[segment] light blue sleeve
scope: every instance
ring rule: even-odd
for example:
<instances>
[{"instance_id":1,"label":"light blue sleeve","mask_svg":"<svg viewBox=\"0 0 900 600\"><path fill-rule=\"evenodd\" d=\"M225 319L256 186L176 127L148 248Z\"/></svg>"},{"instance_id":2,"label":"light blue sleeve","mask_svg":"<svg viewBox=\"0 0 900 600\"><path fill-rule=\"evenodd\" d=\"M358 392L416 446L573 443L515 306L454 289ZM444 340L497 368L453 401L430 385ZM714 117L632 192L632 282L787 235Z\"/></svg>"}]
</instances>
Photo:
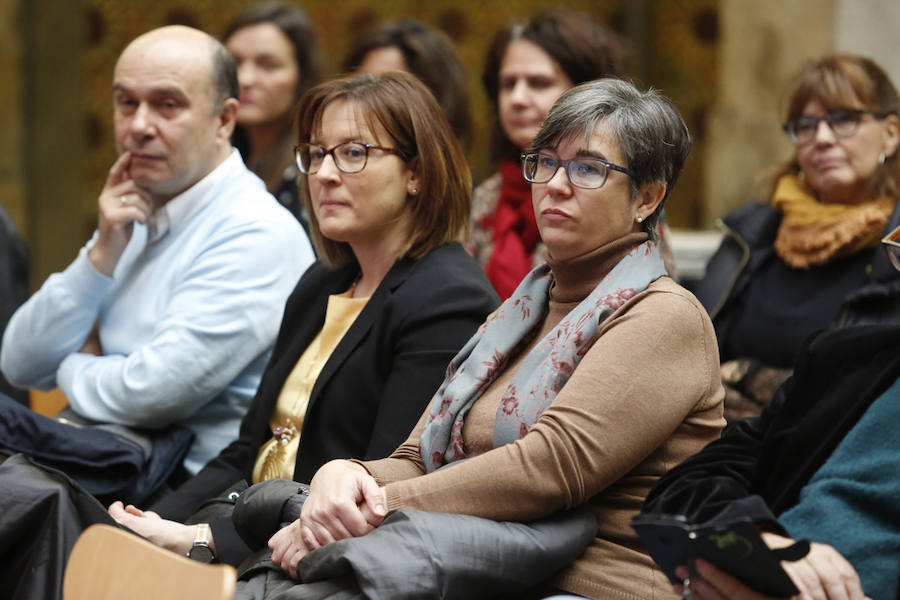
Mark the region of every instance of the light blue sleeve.
<instances>
[{"instance_id":1,"label":"light blue sleeve","mask_svg":"<svg viewBox=\"0 0 900 600\"><path fill-rule=\"evenodd\" d=\"M98 272L87 257L87 250L92 246L90 241L80 252L75 261L62 272L51 275L40 289L17 310L7 326L0 351L0 368L8 379L17 386L50 389L56 385L56 371L65 357L81 348L96 321L102 302L113 285L113 279Z\"/></svg>"},{"instance_id":2,"label":"light blue sleeve","mask_svg":"<svg viewBox=\"0 0 900 600\"><path fill-rule=\"evenodd\" d=\"M285 301L302 273L313 262L313 253L301 228L296 224L260 220L214 231L202 251L190 264L155 326L151 339L129 355L95 356L73 352L62 361L57 374L57 383L78 413L93 420L143 427L161 427L188 417L221 392L254 360L271 349L280 323Z\"/></svg>"}]
</instances>

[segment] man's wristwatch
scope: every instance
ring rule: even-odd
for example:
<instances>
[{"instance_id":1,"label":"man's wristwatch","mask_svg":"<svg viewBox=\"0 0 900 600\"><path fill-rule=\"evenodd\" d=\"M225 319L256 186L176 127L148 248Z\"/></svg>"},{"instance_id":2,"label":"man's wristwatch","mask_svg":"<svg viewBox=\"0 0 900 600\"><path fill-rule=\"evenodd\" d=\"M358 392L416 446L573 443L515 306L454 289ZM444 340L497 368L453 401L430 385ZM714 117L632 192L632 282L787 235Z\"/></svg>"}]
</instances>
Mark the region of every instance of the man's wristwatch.
<instances>
[{"instance_id":1,"label":"man's wristwatch","mask_svg":"<svg viewBox=\"0 0 900 600\"><path fill-rule=\"evenodd\" d=\"M210 546L210 529L209 525L205 523L201 523L197 527L194 541L192 546L187 555L190 559L204 563L213 563L216 559L215 554Z\"/></svg>"}]
</instances>

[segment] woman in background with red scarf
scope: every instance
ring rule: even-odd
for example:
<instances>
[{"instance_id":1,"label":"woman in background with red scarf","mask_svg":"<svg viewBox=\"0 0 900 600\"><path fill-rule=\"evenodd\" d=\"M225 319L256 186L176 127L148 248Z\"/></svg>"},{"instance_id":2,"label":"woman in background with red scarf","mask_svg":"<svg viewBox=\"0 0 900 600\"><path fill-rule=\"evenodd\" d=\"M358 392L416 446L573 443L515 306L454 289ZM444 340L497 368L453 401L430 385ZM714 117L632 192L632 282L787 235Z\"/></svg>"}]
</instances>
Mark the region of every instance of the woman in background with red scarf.
<instances>
[{"instance_id":1,"label":"woman in background with red scarf","mask_svg":"<svg viewBox=\"0 0 900 600\"><path fill-rule=\"evenodd\" d=\"M475 189L472 200L471 237L467 247L485 269L489 279L502 299L508 298L524 276L534 267L544 262L546 251L540 239L531 202L531 186L522 176L519 154L528 148L552 105L567 90L577 84L607 76L625 76L628 64L627 41L601 26L588 16L559 9L552 9L536 15L528 21L517 21L498 32L490 47L482 77L486 91L498 112L497 125L494 135L494 156L499 159L500 170Z\"/></svg>"}]
</instances>

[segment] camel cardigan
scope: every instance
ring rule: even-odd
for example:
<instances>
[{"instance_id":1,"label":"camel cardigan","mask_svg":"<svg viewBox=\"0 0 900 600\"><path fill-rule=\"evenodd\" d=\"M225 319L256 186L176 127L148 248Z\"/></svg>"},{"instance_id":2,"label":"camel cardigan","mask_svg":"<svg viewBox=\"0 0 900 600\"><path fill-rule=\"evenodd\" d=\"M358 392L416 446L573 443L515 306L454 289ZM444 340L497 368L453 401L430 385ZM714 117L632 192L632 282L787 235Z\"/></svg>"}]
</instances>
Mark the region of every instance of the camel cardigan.
<instances>
[{"instance_id":1,"label":"camel cardigan","mask_svg":"<svg viewBox=\"0 0 900 600\"><path fill-rule=\"evenodd\" d=\"M583 555L550 582L560 588L587 597L643 600L675 597L669 583L640 545L628 522L636 514L649 490L662 474L718 437L724 424L717 344L708 313L691 294L664 276L628 301L600 326L599 336L558 396L528 433L517 442L495 449L492 445L494 419L502 394L527 351L577 304L600 279L565 287L557 282L542 331L522 354L516 357L470 409L462 432L468 459L425 476L418 443L428 413L424 414L406 442L386 459L361 463L386 490L388 509L408 508L473 515L497 520L528 521L589 502L598 520L596 539Z\"/></svg>"}]
</instances>

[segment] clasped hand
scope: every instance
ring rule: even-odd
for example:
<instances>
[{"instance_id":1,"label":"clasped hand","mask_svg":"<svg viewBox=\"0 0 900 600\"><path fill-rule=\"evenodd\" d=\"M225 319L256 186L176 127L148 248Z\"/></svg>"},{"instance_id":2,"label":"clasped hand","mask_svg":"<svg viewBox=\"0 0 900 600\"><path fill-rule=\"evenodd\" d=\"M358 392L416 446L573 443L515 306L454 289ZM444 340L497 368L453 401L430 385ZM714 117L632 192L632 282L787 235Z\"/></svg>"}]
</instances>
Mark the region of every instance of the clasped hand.
<instances>
[{"instance_id":1,"label":"clasped hand","mask_svg":"<svg viewBox=\"0 0 900 600\"><path fill-rule=\"evenodd\" d=\"M336 460L328 463L318 470L310 484L310 493L303 505L301 517L271 537L268 544L272 554L272 561L295 580L297 564L309 552L337 540L365 535L381 523L386 513L386 500L383 490L366 470L355 463L343 460Z\"/></svg>"}]
</instances>

